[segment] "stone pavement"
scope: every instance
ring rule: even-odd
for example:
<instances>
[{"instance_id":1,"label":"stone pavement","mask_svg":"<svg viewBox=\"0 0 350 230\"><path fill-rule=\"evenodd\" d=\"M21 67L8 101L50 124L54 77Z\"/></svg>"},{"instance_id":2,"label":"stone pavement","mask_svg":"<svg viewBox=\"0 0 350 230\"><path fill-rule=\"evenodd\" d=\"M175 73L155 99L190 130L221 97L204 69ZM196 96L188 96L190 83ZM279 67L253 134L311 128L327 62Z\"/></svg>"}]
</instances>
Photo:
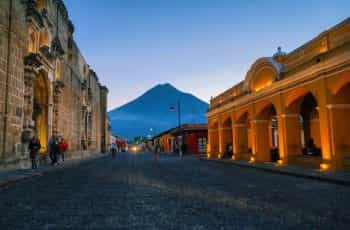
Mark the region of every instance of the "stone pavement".
<instances>
[{"instance_id":1,"label":"stone pavement","mask_svg":"<svg viewBox=\"0 0 350 230\"><path fill-rule=\"evenodd\" d=\"M68 167L63 170L55 170L0 189L0 230L14 229L208 229L350 229L350 187L313 180L269 173L251 168L235 167L231 165L202 161L195 157L181 157L161 155L159 162L153 162L151 153L135 154L121 153L115 158L106 157Z\"/></svg>"},{"instance_id":2,"label":"stone pavement","mask_svg":"<svg viewBox=\"0 0 350 230\"><path fill-rule=\"evenodd\" d=\"M72 159L68 159L67 158L65 162L60 162L59 165L53 166L49 164L45 165L41 165L36 169L35 170L31 169L24 169L8 170L4 170L0 171L0 188L3 187L9 186L22 180L28 179L32 177L41 176L51 171L63 169L68 167L72 167L87 161L93 160L100 157L101 157L105 156L101 154L95 154L97 155L92 155L84 158Z\"/></svg>"},{"instance_id":3,"label":"stone pavement","mask_svg":"<svg viewBox=\"0 0 350 230\"><path fill-rule=\"evenodd\" d=\"M279 166L274 163L251 163L246 161L238 160L232 160L228 158L224 158L220 159L214 158L201 157L200 159L205 161L209 161L213 162L220 163L230 164L234 166L253 168L273 173L283 174L298 177L302 177L310 179L325 181L326 182L338 184L350 186L350 171L320 171L319 169L315 169L298 166L291 165L285 166Z\"/></svg>"}]
</instances>

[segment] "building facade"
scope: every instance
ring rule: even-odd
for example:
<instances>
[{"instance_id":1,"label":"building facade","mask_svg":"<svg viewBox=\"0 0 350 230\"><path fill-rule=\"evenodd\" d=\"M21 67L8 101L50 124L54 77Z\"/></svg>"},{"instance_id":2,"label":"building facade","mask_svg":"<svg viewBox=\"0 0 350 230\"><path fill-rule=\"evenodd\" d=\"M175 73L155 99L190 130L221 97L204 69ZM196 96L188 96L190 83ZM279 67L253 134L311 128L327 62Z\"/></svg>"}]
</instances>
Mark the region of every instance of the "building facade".
<instances>
[{"instance_id":1,"label":"building facade","mask_svg":"<svg viewBox=\"0 0 350 230\"><path fill-rule=\"evenodd\" d=\"M106 108L108 89L101 85L95 72L90 69L73 38L74 26L70 20L65 6L62 0L2 0L0 4L0 124L1 162L18 162L18 160L26 157L27 153L25 144L34 133L39 137L42 146L40 153L44 156L48 149L48 140L51 135L58 135L63 137L68 141L70 154L76 154L80 152L99 152L105 148L108 131L106 127L107 114Z\"/></svg>"},{"instance_id":2,"label":"building facade","mask_svg":"<svg viewBox=\"0 0 350 230\"><path fill-rule=\"evenodd\" d=\"M206 154L207 138L208 131L207 124L184 124L179 127L170 129L163 132L159 134L152 139L160 145L161 152L168 153L180 152L180 151L184 154Z\"/></svg>"},{"instance_id":3,"label":"building facade","mask_svg":"<svg viewBox=\"0 0 350 230\"><path fill-rule=\"evenodd\" d=\"M173 140L175 141L174 146L179 145L183 147L180 151L184 154L192 155L197 154L205 154L206 152L208 129L208 128L207 124L185 124L178 127L176 128L171 131L171 135L175 138Z\"/></svg>"},{"instance_id":4,"label":"building facade","mask_svg":"<svg viewBox=\"0 0 350 230\"><path fill-rule=\"evenodd\" d=\"M262 162L275 162L280 165L295 164L300 164L323 169L341 169L348 166L350 154L350 136L348 132L350 128L350 122L348 118L350 114L350 18L324 32L302 46L287 54L280 49L271 57L263 57L256 60L247 73L244 80L211 100L209 109L207 113L209 127L208 132L208 157L222 157L227 145L233 145L233 159Z\"/></svg>"}]
</instances>

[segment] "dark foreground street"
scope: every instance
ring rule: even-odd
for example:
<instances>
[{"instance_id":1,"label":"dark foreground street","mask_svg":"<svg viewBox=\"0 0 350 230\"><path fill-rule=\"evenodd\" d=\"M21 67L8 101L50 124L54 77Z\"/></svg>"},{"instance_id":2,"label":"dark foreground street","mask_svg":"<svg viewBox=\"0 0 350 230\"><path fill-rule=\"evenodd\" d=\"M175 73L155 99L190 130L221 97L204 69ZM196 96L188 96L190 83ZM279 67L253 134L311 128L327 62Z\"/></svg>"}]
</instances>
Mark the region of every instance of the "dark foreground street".
<instances>
[{"instance_id":1,"label":"dark foreground street","mask_svg":"<svg viewBox=\"0 0 350 230\"><path fill-rule=\"evenodd\" d=\"M84 163L80 165L51 172L43 176L26 180L0 191L0 229L168 229L350 229L350 187L342 186L305 179L268 173L257 170L201 161L196 158L186 157L181 159L173 156L163 156L158 163L153 162L150 154L135 154L120 154L114 159L108 157Z\"/></svg>"}]
</instances>

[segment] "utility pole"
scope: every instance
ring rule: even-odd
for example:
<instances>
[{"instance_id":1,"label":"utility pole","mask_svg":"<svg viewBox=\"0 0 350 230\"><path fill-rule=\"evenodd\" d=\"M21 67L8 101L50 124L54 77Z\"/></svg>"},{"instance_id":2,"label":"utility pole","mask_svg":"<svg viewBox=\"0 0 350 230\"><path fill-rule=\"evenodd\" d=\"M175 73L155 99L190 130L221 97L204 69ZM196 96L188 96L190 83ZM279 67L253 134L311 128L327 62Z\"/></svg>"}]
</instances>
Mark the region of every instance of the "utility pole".
<instances>
[{"instance_id":1,"label":"utility pole","mask_svg":"<svg viewBox=\"0 0 350 230\"><path fill-rule=\"evenodd\" d=\"M179 98L177 101L177 105L178 121L178 128L182 127L181 126L181 102ZM183 138L182 136L181 143L179 150L180 157L182 157L182 153L183 155L182 150ZM175 109L172 105L170 108L170 111L174 112Z\"/></svg>"},{"instance_id":2,"label":"utility pole","mask_svg":"<svg viewBox=\"0 0 350 230\"><path fill-rule=\"evenodd\" d=\"M177 108L178 114L178 127L182 126L181 125L181 104L179 99L177 102L178 106L178 110Z\"/></svg>"}]
</instances>

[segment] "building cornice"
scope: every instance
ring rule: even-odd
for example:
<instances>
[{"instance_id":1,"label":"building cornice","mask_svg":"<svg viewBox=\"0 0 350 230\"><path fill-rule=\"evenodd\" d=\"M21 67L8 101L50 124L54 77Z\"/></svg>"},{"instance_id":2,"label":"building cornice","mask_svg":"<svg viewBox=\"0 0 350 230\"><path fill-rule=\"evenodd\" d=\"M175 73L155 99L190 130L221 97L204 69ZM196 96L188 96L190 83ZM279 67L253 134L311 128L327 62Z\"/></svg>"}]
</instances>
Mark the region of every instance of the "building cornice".
<instances>
[{"instance_id":1,"label":"building cornice","mask_svg":"<svg viewBox=\"0 0 350 230\"><path fill-rule=\"evenodd\" d=\"M268 87L260 91L248 94L244 96L240 97L233 101L222 105L219 107L211 109L207 112L207 117L210 117L214 115L219 113L223 113L234 108L237 108L260 101L272 96L277 93L288 91L296 87L299 87L305 84L313 81L317 78L321 77L326 78L335 74L339 72L339 68L342 72L345 68L350 70L350 50L340 55L333 57L315 65L308 68L284 79L275 82Z\"/></svg>"}]
</instances>

